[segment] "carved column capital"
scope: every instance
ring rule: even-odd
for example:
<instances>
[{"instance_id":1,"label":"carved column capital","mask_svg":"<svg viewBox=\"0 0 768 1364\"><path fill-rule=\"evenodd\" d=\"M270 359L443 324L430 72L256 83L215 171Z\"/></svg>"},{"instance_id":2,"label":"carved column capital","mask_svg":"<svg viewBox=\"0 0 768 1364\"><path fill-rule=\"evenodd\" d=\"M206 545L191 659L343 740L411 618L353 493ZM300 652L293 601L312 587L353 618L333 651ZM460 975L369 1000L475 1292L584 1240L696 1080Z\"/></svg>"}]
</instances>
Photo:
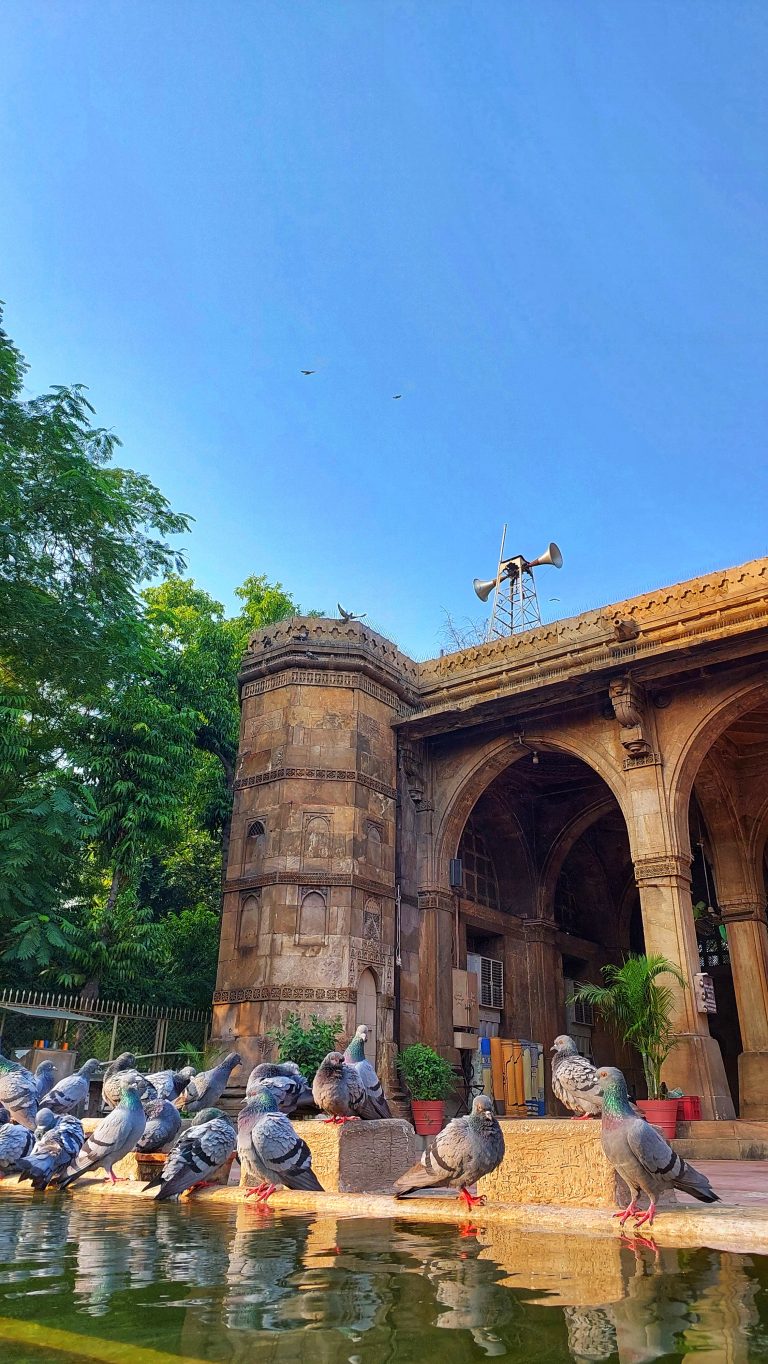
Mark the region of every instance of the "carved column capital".
<instances>
[{"instance_id":1,"label":"carved column capital","mask_svg":"<svg viewBox=\"0 0 768 1364\"><path fill-rule=\"evenodd\" d=\"M433 910L443 910L454 915L455 909L454 894L448 889L440 887L424 887L418 891L418 907L420 911Z\"/></svg>"},{"instance_id":2,"label":"carved column capital","mask_svg":"<svg viewBox=\"0 0 768 1364\"><path fill-rule=\"evenodd\" d=\"M744 921L752 921L762 923L766 922L765 901L758 899L745 897L732 899L724 902L718 901L718 905L722 919L726 924Z\"/></svg>"},{"instance_id":3,"label":"carved column capital","mask_svg":"<svg viewBox=\"0 0 768 1364\"><path fill-rule=\"evenodd\" d=\"M691 881L691 857L678 854L666 854L658 856L641 857L634 860L635 880L637 885L666 884L673 882L682 882L689 888Z\"/></svg>"}]
</instances>

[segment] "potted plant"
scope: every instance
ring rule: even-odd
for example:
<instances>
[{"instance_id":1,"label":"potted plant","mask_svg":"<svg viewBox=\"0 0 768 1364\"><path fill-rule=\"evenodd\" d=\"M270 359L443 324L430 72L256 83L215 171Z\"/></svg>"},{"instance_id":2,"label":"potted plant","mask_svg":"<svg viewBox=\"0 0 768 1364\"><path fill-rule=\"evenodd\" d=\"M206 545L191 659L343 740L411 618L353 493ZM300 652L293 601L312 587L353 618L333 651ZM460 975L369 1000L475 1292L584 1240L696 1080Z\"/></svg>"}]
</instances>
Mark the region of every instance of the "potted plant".
<instances>
[{"instance_id":1,"label":"potted plant","mask_svg":"<svg viewBox=\"0 0 768 1364\"><path fill-rule=\"evenodd\" d=\"M402 1050L398 1057L398 1067L410 1093L414 1127L417 1133L425 1136L434 1135L441 1130L444 1120L445 1100L454 1088L454 1074L450 1063L432 1048L423 1044L414 1044Z\"/></svg>"},{"instance_id":2,"label":"potted plant","mask_svg":"<svg viewBox=\"0 0 768 1364\"><path fill-rule=\"evenodd\" d=\"M588 1002L599 1011L624 1043L633 1047L640 1055L648 1091L648 1100L638 1101L638 1106L650 1121L660 1128L667 1137L675 1137L678 1099L661 1097L666 1092L661 1079L661 1069L675 1043L671 1022L674 996L670 987L658 984L658 977L668 973L685 988L686 983L676 965L659 954L630 954L620 966L609 964L602 968L605 985L582 984L575 992L574 999Z\"/></svg>"}]
</instances>

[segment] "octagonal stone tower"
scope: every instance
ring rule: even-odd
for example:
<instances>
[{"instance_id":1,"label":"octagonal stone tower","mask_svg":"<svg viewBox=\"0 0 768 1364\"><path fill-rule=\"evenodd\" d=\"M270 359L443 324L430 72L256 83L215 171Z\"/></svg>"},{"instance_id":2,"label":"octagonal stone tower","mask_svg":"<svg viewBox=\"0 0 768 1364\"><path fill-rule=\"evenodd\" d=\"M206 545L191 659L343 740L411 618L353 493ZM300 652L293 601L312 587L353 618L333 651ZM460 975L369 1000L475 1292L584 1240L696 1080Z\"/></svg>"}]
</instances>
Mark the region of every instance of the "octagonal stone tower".
<instances>
[{"instance_id":1,"label":"octagonal stone tower","mask_svg":"<svg viewBox=\"0 0 768 1364\"><path fill-rule=\"evenodd\" d=\"M391 723L401 703L413 703L416 665L362 622L296 618L254 633L240 673L241 732L214 1012L213 1036L238 1047L246 1068L261 1058L260 1039L290 1011L340 1017L348 1034L363 1020L373 1028L380 1048L393 1037L394 986L397 742Z\"/></svg>"}]
</instances>

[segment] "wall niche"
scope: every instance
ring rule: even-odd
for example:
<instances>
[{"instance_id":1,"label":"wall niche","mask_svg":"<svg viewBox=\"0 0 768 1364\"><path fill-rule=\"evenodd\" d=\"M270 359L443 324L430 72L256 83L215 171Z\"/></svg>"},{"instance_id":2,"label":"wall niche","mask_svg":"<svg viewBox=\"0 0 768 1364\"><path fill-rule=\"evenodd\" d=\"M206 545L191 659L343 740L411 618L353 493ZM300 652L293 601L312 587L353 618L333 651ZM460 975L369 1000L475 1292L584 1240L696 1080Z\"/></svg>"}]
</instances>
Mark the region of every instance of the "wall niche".
<instances>
[{"instance_id":1,"label":"wall niche","mask_svg":"<svg viewBox=\"0 0 768 1364\"><path fill-rule=\"evenodd\" d=\"M238 947L253 947L257 945L261 926L261 892L259 890L250 892L241 898L239 914L238 935Z\"/></svg>"},{"instance_id":2,"label":"wall niche","mask_svg":"<svg viewBox=\"0 0 768 1364\"><path fill-rule=\"evenodd\" d=\"M302 893L298 912L297 935L297 942L306 945L322 945L325 941L327 929L327 898L325 893L315 890Z\"/></svg>"}]
</instances>

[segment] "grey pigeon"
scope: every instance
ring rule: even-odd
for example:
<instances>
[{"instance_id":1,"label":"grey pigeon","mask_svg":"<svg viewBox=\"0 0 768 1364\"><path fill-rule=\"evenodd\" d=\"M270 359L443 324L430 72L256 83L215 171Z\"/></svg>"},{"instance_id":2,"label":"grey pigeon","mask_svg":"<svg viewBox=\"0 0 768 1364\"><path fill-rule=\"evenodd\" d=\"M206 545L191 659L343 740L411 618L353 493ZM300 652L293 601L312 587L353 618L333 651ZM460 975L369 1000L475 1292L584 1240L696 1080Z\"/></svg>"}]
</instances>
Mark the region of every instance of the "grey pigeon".
<instances>
[{"instance_id":1,"label":"grey pigeon","mask_svg":"<svg viewBox=\"0 0 768 1364\"><path fill-rule=\"evenodd\" d=\"M400 1198L417 1189L426 1188L455 1187L459 1189L459 1198L468 1208L486 1201L484 1197L478 1198L469 1193L468 1186L497 1168L504 1156L505 1146L503 1135L490 1098L482 1093L474 1098L471 1111L467 1116L454 1118L435 1138L425 1151L419 1162L398 1179L394 1185L395 1196Z\"/></svg>"},{"instance_id":2,"label":"grey pigeon","mask_svg":"<svg viewBox=\"0 0 768 1364\"><path fill-rule=\"evenodd\" d=\"M160 1185L155 1199L162 1201L177 1197L186 1190L209 1181L218 1173L235 1149L236 1135L234 1125L220 1109L210 1108L202 1111L198 1122L184 1132L167 1157L161 1172L145 1186L145 1190Z\"/></svg>"},{"instance_id":3,"label":"grey pigeon","mask_svg":"<svg viewBox=\"0 0 768 1364\"><path fill-rule=\"evenodd\" d=\"M54 1084L56 1077L55 1068L53 1062L49 1060L43 1060L37 1067L34 1073L37 1086L38 1102L40 1102Z\"/></svg>"},{"instance_id":4,"label":"grey pigeon","mask_svg":"<svg viewBox=\"0 0 768 1364\"><path fill-rule=\"evenodd\" d=\"M223 1093L229 1081L231 1073L241 1063L241 1056L236 1052L231 1052L216 1067L196 1074L187 1084L184 1110L190 1114L196 1114L216 1103Z\"/></svg>"},{"instance_id":5,"label":"grey pigeon","mask_svg":"<svg viewBox=\"0 0 768 1364\"><path fill-rule=\"evenodd\" d=\"M20 1182L31 1180L34 1189L44 1190L52 1180L65 1171L76 1159L85 1141L85 1136L81 1121L72 1115L64 1115L47 1131L37 1138L31 1152L20 1163Z\"/></svg>"},{"instance_id":6,"label":"grey pigeon","mask_svg":"<svg viewBox=\"0 0 768 1364\"><path fill-rule=\"evenodd\" d=\"M36 1117L36 1126L34 1132L36 1142L48 1131L55 1127L59 1119L49 1108L44 1106L38 1109Z\"/></svg>"},{"instance_id":7,"label":"grey pigeon","mask_svg":"<svg viewBox=\"0 0 768 1364\"><path fill-rule=\"evenodd\" d=\"M173 1103L166 1099L159 1099L145 1105L147 1121L145 1130L137 1144L137 1152L152 1153L162 1151L176 1136L180 1130L182 1121L180 1113Z\"/></svg>"},{"instance_id":8,"label":"grey pigeon","mask_svg":"<svg viewBox=\"0 0 768 1364\"><path fill-rule=\"evenodd\" d=\"M145 1079L154 1087L158 1099L174 1100L183 1093L192 1077L197 1073L193 1066L186 1066L177 1071L169 1069L148 1074Z\"/></svg>"},{"instance_id":9,"label":"grey pigeon","mask_svg":"<svg viewBox=\"0 0 768 1364\"><path fill-rule=\"evenodd\" d=\"M383 1091L383 1087L373 1066L365 1057L365 1046L369 1039L370 1031L367 1025L362 1024L357 1029L344 1054L345 1063L354 1067L372 1106L376 1111L377 1117L384 1119L392 1117L391 1112Z\"/></svg>"},{"instance_id":10,"label":"grey pigeon","mask_svg":"<svg viewBox=\"0 0 768 1364\"><path fill-rule=\"evenodd\" d=\"M655 1127L636 1116L629 1101L625 1079L621 1071L612 1067L604 1067L597 1072L603 1095L601 1142L606 1159L629 1187L632 1200L618 1216L622 1226L629 1217L635 1217L636 1226L653 1223L658 1196L666 1189L677 1188L706 1203L719 1201L707 1178L675 1153L673 1149ZM642 1191L650 1198L647 1211L638 1210L637 1199Z\"/></svg>"},{"instance_id":11,"label":"grey pigeon","mask_svg":"<svg viewBox=\"0 0 768 1364\"><path fill-rule=\"evenodd\" d=\"M153 1086L148 1079L135 1068L119 1070L110 1076L106 1076L102 1085L102 1093L104 1104L109 1108L114 1108L120 1101L121 1096L130 1085L137 1089L142 1101L153 1101L157 1098L157 1094Z\"/></svg>"},{"instance_id":12,"label":"grey pigeon","mask_svg":"<svg viewBox=\"0 0 768 1364\"><path fill-rule=\"evenodd\" d=\"M10 1115L8 1111L3 1104L0 1103L0 1126L10 1121Z\"/></svg>"},{"instance_id":13,"label":"grey pigeon","mask_svg":"<svg viewBox=\"0 0 768 1364\"><path fill-rule=\"evenodd\" d=\"M33 1074L26 1068L0 1054L0 1101L9 1112L11 1120L30 1130L34 1130L38 1101L37 1083Z\"/></svg>"},{"instance_id":14,"label":"grey pigeon","mask_svg":"<svg viewBox=\"0 0 768 1364\"><path fill-rule=\"evenodd\" d=\"M81 1106L87 1104L90 1082L101 1066L98 1060L91 1058L85 1062L79 1070L59 1081L45 1097L45 1105L55 1113L61 1115L75 1113Z\"/></svg>"},{"instance_id":15,"label":"grey pigeon","mask_svg":"<svg viewBox=\"0 0 768 1364\"><path fill-rule=\"evenodd\" d=\"M313 1103L312 1090L296 1062L290 1061L272 1063L268 1062L258 1064L250 1073L246 1087L246 1102L252 1098L260 1084L269 1080L272 1089L278 1099L279 1110L289 1115L298 1108L307 1107Z\"/></svg>"},{"instance_id":16,"label":"grey pigeon","mask_svg":"<svg viewBox=\"0 0 768 1364\"><path fill-rule=\"evenodd\" d=\"M238 1119L237 1150L239 1161L253 1187L247 1190L246 1197L255 1194L257 1202L263 1205L280 1184L292 1190L322 1191L322 1187L311 1167L311 1152L286 1115L278 1111L277 1101L267 1081L241 1110Z\"/></svg>"},{"instance_id":17,"label":"grey pigeon","mask_svg":"<svg viewBox=\"0 0 768 1364\"><path fill-rule=\"evenodd\" d=\"M555 1054L552 1061L552 1089L555 1096L577 1119L599 1117L602 1111L602 1099L596 1068L589 1059L579 1053L575 1042L569 1035L561 1035L555 1038L551 1051Z\"/></svg>"},{"instance_id":18,"label":"grey pigeon","mask_svg":"<svg viewBox=\"0 0 768 1364\"><path fill-rule=\"evenodd\" d=\"M315 1102L327 1116L325 1120L340 1123L356 1118L374 1120L380 1116L370 1098L354 1066L346 1064L342 1053L332 1051L323 1059L314 1079L312 1089Z\"/></svg>"},{"instance_id":19,"label":"grey pigeon","mask_svg":"<svg viewBox=\"0 0 768 1364\"><path fill-rule=\"evenodd\" d=\"M33 1133L24 1126L12 1121L0 1127L0 1176L16 1173L21 1169L20 1161L30 1153L34 1146L35 1141Z\"/></svg>"},{"instance_id":20,"label":"grey pigeon","mask_svg":"<svg viewBox=\"0 0 768 1364\"><path fill-rule=\"evenodd\" d=\"M100 1121L86 1140L74 1163L75 1169L59 1182L61 1188L66 1187L91 1170L102 1167L113 1184L118 1181L112 1170L113 1165L134 1149L146 1126L146 1118L137 1086L129 1085L124 1091L118 1105Z\"/></svg>"}]
</instances>

